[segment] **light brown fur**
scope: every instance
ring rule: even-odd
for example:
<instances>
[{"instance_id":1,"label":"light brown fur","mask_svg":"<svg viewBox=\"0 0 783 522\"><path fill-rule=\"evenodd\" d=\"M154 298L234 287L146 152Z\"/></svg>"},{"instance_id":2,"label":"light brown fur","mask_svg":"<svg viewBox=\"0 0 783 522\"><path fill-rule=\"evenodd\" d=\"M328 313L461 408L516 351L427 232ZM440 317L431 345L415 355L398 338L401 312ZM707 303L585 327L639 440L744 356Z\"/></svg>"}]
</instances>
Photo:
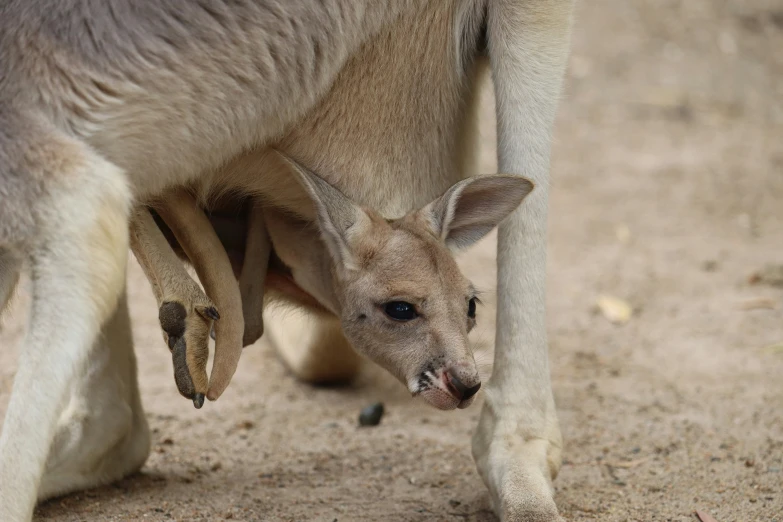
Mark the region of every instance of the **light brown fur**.
<instances>
[{"instance_id":1,"label":"light brown fur","mask_svg":"<svg viewBox=\"0 0 783 522\"><path fill-rule=\"evenodd\" d=\"M215 305L190 277L160 231L146 208L137 208L131 219L130 246L151 284L160 310L159 317L164 335L164 340L172 351L175 368L175 379L181 393L194 401L197 407L201 406L209 384L206 371L208 352L207 344L213 320L219 317ZM219 259L221 252L213 254ZM183 240L190 247L191 242Z\"/></svg>"},{"instance_id":2,"label":"light brown fur","mask_svg":"<svg viewBox=\"0 0 783 522\"><path fill-rule=\"evenodd\" d=\"M130 205L145 205L174 187L221 199L223 187L236 187L251 197L259 182L278 189L265 192L269 208L302 208L307 198L288 191L291 170L267 168L268 146L275 146L314 171L356 203L394 219L421 208L468 173L469 143L476 61L481 53L488 55L496 92L500 171L529 177L539 188L501 225L498 236L498 321L496 361L473 444L474 457L495 508L503 520L558 520L550 482L560 460L561 441L549 380L544 309L545 242L550 134L567 54L572 0L450 0L282 2L278 0L61 0L10 0L0 3L0 248L4 249L3 289L23 265L31 267L34 297L30 324L0 440L0 520L29 521L37 492L43 497L109 482L140 468L149 438L138 401L111 390L137 390L135 371L118 372L111 361L85 376L80 372L112 345L130 360L126 307L115 305L122 296ZM374 288L346 275L342 280L353 304ZM95 445L95 454L83 454L89 440L124 440L135 436L135 445ZM265 326L284 349L293 337L275 321ZM329 302L322 278L311 277L312 294L325 304ZM321 271L317 255L296 248L290 250ZM54 439L72 441L54 446L57 475L46 461ZM362 326L342 326L355 339L363 339ZM325 353L311 335L309 353ZM72 403L80 403L82 415L73 415ZM86 460L96 464L85 472Z\"/></svg>"},{"instance_id":3,"label":"light brown fur","mask_svg":"<svg viewBox=\"0 0 783 522\"><path fill-rule=\"evenodd\" d=\"M214 327L217 340L215 350L216 354L206 397L213 401L219 397L228 385L236 369L241 351L244 332L244 321L241 296L233 276L231 264L218 238L212 231L208 220L197 206L194 198L184 190L164 196L166 202L158 207L159 214L168 223L200 277L207 293L224 316L231 317L231 321L217 321ZM192 372L198 369L199 383L203 383L206 372L206 345L200 350L192 350L188 347L187 355L188 365ZM196 393L203 393L203 386L196 385Z\"/></svg>"},{"instance_id":4,"label":"light brown fur","mask_svg":"<svg viewBox=\"0 0 783 522\"><path fill-rule=\"evenodd\" d=\"M414 395L422 394L438 407L465 407L472 401L451 387L450 377L468 388L480 385L466 334L475 325L475 315L465 313L477 293L460 272L448 248L462 249L484 236L521 202L533 186L523 178L503 176L471 178L456 185L439 199L398 219L388 221L372 210L361 208L289 157L283 156L279 168L288 168L295 183L287 190L305 194L309 200L305 207L262 207L264 187L256 188L254 206L266 214L265 226L275 252L291 272L291 283L312 297L321 307L340 319L344 333L356 350L383 366L409 387ZM181 193L162 199L157 208L203 282L210 298L215 287L238 300L239 289L224 253L209 222L186 194ZM167 243L145 239L144 234L159 238L160 230L144 230L153 224L145 212L133 225L137 245L145 245L137 255L146 273L176 274L181 280L174 287L184 292L183 296L171 295L161 307L161 322L168 321L162 313L171 303L206 299L185 272ZM294 370L302 377L316 375L312 367L329 366L335 377L346 378L356 368L355 357L340 352L344 362L328 352L300 363ZM208 349L206 336L189 337L187 370L175 367L175 375L189 370L196 384L206 372L206 357L191 358L190 353L204 354ZM416 307L419 317L405 326L379 314L377 309L394 300L409 303ZM242 313L226 313L214 298L222 315L218 325L240 331L244 326ZM240 352L242 346L235 334L231 347ZM186 334L189 323L183 316L180 327ZM239 193L224 181L221 189ZM268 266L258 269L263 281ZM220 330L216 331L218 347L222 339ZM247 245L234 245L243 251L247 253ZM242 259L242 273L249 259ZM198 314L191 307L187 316Z\"/></svg>"}]
</instances>

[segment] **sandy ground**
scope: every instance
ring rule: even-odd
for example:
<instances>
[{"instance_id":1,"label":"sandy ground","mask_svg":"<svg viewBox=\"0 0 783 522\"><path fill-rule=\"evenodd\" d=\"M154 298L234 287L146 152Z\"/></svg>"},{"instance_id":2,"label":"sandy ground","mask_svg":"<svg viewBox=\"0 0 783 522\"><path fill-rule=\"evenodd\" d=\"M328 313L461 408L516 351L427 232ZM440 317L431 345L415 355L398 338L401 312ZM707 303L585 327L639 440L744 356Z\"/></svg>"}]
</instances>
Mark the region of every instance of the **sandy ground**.
<instances>
[{"instance_id":1,"label":"sandy ground","mask_svg":"<svg viewBox=\"0 0 783 522\"><path fill-rule=\"evenodd\" d=\"M692 521L695 508L710 512L719 522L783 520L783 288L748 282L748 277L769 262L783 263L783 7L778 0L593 0L579 5L567 91L559 116L553 157L548 309L553 381L565 443L565 462L556 484L556 499L565 517L575 521ZM351 389L317 389L295 382L264 343L248 349L231 387L219 402L197 411L176 394L169 355L159 336L153 297L135 262L131 264L130 293L143 399L153 433L153 451L142 473L116 485L51 501L37 509L37 520L424 520L493 521L484 488L470 458L469 441L480 406L444 414L412 400L402 386L370 366ZM494 238L490 238L463 259L468 274L487 291L476 335L477 349L488 376L494 325ZM7 404L23 322L24 294L0 333L0 413ZM600 293L629 301L635 313L625 325L612 324L594 308ZM382 399L389 411L378 428L358 429L355 423L360 407ZM489 103L484 124L485 172L493 172L493 122Z\"/></svg>"}]
</instances>

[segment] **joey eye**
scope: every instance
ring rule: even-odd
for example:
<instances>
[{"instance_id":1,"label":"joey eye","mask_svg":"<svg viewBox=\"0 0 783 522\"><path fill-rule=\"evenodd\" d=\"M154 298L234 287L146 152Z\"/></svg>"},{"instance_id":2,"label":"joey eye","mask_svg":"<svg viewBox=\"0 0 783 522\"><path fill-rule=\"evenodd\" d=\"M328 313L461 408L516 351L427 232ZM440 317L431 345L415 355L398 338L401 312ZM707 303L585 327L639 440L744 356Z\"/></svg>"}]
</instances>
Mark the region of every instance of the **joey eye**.
<instances>
[{"instance_id":1,"label":"joey eye","mask_svg":"<svg viewBox=\"0 0 783 522\"><path fill-rule=\"evenodd\" d=\"M476 298L474 297L469 300L468 307L468 317L473 318L477 317L476 316L476 308L477 304L476 302Z\"/></svg>"},{"instance_id":2,"label":"joey eye","mask_svg":"<svg viewBox=\"0 0 783 522\"><path fill-rule=\"evenodd\" d=\"M384 312L392 319L399 321L409 321L415 319L418 315L413 305L403 301L394 301L384 304Z\"/></svg>"}]
</instances>

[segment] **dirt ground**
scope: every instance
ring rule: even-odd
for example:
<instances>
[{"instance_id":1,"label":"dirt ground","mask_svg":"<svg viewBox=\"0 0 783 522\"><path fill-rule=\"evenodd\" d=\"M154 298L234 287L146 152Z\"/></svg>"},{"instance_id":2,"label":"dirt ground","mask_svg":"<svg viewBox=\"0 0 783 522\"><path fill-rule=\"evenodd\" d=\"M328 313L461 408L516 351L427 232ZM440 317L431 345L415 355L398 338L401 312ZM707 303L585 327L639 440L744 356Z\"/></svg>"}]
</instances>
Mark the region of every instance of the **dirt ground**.
<instances>
[{"instance_id":1,"label":"dirt ground","mask_svg":"<svg viewBox=\"0 0 783 522\"><path fill-rule=\"evenodd\" d=\"M566 519L574 521L692 521L695 508L710 512L718 522L783 520L783 287L748 280L768 263L783 263L783 4L778 0L593 0L578 7L567 88L558 119L552 169L548 318L554 388L565 441L565 462L556 483L556 500ZM111 486L50 501L37 510L37 520L298 520L493 521L483 485L473 466L469 444L481 403L459 412L439 412L410 398L403 386L369 365L352 388L319 390L293 381L267 344L247 348L234 382L220 401L197 411L175 391L168 351L160 339L153 296L134 260L129 287L143 399L153 433L153 451L142 473ZM490 371L494 312L494 237L464 256L466 271L486 292L475 343L487 377ZM27 301L22 294L0 335L0 414L8 401ZM621 298L634 308L626 324L611 324L594 306L601 293ZM388 410L380 427L357 429L357 414L363 406L381 399ZM490 99L484 127L484 172L494 172L494 133Z\"/></svg>"}]
</instances>

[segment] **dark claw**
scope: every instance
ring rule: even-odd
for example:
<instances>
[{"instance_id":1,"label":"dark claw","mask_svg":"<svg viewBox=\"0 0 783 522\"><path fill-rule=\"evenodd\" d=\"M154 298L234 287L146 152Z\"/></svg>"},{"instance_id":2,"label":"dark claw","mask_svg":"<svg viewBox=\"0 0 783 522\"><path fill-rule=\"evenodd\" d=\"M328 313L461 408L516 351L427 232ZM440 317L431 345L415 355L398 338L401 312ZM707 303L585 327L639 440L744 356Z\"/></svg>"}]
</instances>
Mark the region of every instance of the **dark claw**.
<instances>
[{"instance_id":1,"label":"dark claw","mask_svg":"<svg viewBox=\"0 0 783 522\"><path fill-rule=\"evenodd\" d=\"M212 320L216 321L220 319L220 316L216 308L212 306L208 307L198 307L197 310L201 315Z\"/></svg>"},{"instance_id":2,"label":"dark claw","mask_svg":"<svg viewBox=\"0 0 783 522\"><path fill-rule=\"evenodd\" d=\"M200 409L203 405L205 398L204 394L198 393L196 393L193 398L193 403L196 409Z\"/></svg>"}]
</instances>

